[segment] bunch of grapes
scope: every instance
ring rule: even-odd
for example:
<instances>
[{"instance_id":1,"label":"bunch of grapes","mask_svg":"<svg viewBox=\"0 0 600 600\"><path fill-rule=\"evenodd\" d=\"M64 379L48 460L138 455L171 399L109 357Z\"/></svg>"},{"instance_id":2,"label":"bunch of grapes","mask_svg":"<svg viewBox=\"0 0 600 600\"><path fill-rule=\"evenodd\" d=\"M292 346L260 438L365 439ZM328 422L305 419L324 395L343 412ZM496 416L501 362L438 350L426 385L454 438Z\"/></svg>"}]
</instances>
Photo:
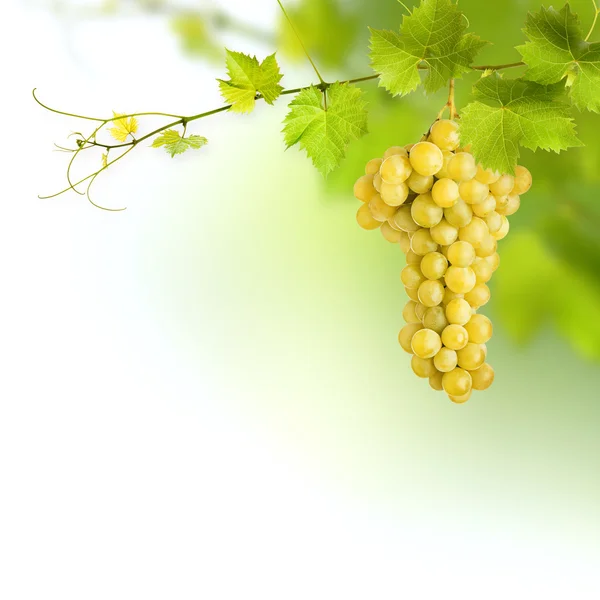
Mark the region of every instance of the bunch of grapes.
<instances>
[{"instance_id":1,"label":"bunch of grapes","mask_svg":"<svg viewBox=\"0 0 600 600\"><path fill-rule=\"evenodd\" d=\"M494 370L487 362L487 343L492 336L493 327L489 318L477 312L490 300L489 282L500 261L496 246L509 232L509 217L519 209L521 196L532 186L532 176L525 167L516 166L514 175L497 173L478 165L468 148L459 148L459 125L453 120L437 120L420 143L388 148L383 157L369 160L364 174L354 185L354 196L363 203L357 213L358 224L365 230L379 229L388 242L399 244L406 256L406 264L400 276L409 299L403 310L405 324L398 336L401 347L412 356L411 365L415 375L428 379L433 390L444 391L454 403L463 403L469 399L473 390L485 390L493 383Z\"/></svg>"}]
</instances>

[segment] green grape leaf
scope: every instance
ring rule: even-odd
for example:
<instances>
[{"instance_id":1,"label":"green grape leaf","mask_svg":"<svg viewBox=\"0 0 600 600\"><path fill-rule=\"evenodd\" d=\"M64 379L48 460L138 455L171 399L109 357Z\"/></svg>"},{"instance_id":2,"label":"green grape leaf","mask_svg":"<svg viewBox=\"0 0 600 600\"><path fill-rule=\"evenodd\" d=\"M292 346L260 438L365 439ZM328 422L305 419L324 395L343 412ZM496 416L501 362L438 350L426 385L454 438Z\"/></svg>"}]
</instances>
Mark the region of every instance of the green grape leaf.
<instances>
[{"instance_id":1,"label":"green grape leaf","mask_svg":"<svg viewBox=\"0 0 600 600\"><path fill-rule=\"evenodd\" d=\"M422 0L420 5L408 16L404 16L399 34L392 31L371 29L371 60L373 69L379 74L380 85L394 95L405 95L415 90L421 82L419 68L428 68L423 82L427 92L433 92L444 86L450 79L459 77L468 70L476 54L487 43L474 34L466 34L467 23L463 15L451 0Z\"/></svg>"},{"instance_id":2,"label":"green grape leaf","mask_svg":"<svg viewBox=\"0 0 600 600\"><path fill-rule=\"evenodd\" d=\"M181 46L186 53L197 56L202 56L211 59L221 58L223 53L222 46L218 45L203 15L197 12L183 11L172 18L171 27L177 37L179 38Z\"/></svg>"},{"instance_id":3,"label":"green grape leaf","mask_svg":"<svg viewBox=\"0 0 600 600\"><path fill-rule=\"evenodd\" d=\"M327 89L325 102L324 94L314 86L303 90L293 99L289 106L290 111L285 118L283 133L288 148L296 144L305 150L316 168L325 176L337 167L345 155L348 144L367 133L367 112L362 90L355 86L336 82Z\"/></svg>"},{"instance_id":4,"label":"green grape leaf","mask_svg":"<svg viewBox=\"0 0 600 600\"><path fill-rule=\"evenodd\" d=\"M571 12L570 5L566 4L561 11L557 11L553 8L541 8L540 12L528 15L525 30L529 41L517 48L528 67L526 77L536 82L546 85L556 83L566 78L566 85L570 92L570 96L577 108L600 112L600 42L588 43L584 38L578 16Z\"/></svg>"},{"instance_id":5,"label":"green grape leaf","mask_svg":"<svg viewBox=\"0 0 600 600\"><path fill-rule=\"evenodd\" d=\"M279 84L282 78L277 61L274 54L266 57L263 62L259 63L258 59L242 53L226 50L226 61L228 74L230 78L228 81L218 79L221 93L226 102L232 104L231 111L243 113L251 112L254 108L257 94L261 95L268 104L272 104L280 95L283 89Z\"/></svg>"},{"instance_id":6,"label":"green grape leaf","mask_svg":"<svg viewBox=\"0 0 600 600\"><path fill-rule=\"evenodd\" d=\"M166 151L170 154L172 158L176 155L185 153L188 149L199 149L208 143L208 140L204 137L197 135L192 135L188 137L182 137L179 132L173 129L169 129L165 131L155 139L152 145L153 148L157 148L164 147Z\"/></svg>"},{"instance_id":7,"label":"green grape leaf","mask_svg":"<svg viewBox=\"0 0 600 600\"><path fill-rule=\"evenodd\" d=\"M582 145L575 132L575 125L570 115L570 108L560 101L560 90L556 86L548 87L519 79L503 79L497 73L480 80L473 88L474 101L466 106L461 113L461 140L464 145L471 144L473 153L478 161L487 167L504 172L512 173L520 155L519 146L534 150L538 148L557 152Z\"/></svg>"}]
</instances>

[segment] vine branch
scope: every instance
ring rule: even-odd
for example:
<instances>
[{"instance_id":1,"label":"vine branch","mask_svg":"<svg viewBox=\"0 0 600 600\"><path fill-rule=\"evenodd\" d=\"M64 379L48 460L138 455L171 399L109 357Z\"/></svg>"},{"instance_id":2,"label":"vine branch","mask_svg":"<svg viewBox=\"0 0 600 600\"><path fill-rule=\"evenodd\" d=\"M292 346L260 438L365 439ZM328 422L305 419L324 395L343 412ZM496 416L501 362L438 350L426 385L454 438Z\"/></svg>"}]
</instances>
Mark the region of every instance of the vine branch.
<instances>
[{"instance_id":1,"label":"vine branch","mask_svg":"<svg viewBox=\"0 0 600 600\"><path fill-rule=\"evenodd\" d=\"M594 8L594 17L589 31L586 37L585 36L585 41L588 41L592 34L594 30L600 13L600 9L596 1L597 0L592 0L592 1Z\"/></svg>"}]
</instances>

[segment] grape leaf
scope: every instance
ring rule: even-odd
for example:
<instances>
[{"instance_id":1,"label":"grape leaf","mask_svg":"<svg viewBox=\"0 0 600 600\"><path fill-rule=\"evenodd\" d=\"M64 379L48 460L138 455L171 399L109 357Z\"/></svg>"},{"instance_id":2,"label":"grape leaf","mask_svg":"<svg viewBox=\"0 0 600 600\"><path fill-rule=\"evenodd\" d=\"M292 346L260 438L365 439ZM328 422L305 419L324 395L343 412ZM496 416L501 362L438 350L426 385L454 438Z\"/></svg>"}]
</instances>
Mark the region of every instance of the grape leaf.
<instances>
[{"instance_id":1,"label":"grape leaf","mask_svg":"<svg viewBox=\"0 0 600 600\"><path fill-rule=\"evenodd\" d=\"M348 144L367 133L367 112L362 90L353 85L338 83L331 84L326 93L326 104L322 92L313 86L303 90L293 99L289 106L290 110L285 118L283 133L288 148L296 144L305 150L316 168L325 176L337 167L345 155Z\"/></svg>"},{"instance_id":2,"label":"grape leaf","mask_svg":"<svg viewBox=\"0 0 600 600\"><path fill-rule=\"evenodd\" d=\"M170 154L172 158L176 155L185 153L189 149L199 149L208 143L208 140L204 137L197 135L192 135L188 137L182 137L179 132L173 129L169 129L164 132L154 140L152 147L155 148L164 147L166 151Z\"/></svg>"},{"instance_id":3,"label":"grape leaf","mask_svg":"<svg viewBox=\"0 0 600 600\"><path fill-rule=\"evenodd\" d=\"M113 116L117 119L113 121L113 127L108 129L109 132L114 139L121 142L126 142L129 135L137 132L138 128L138 120L134 117L117 118L120 117L124 117L124 115L113 111Z\"/></svg>"},{"instance_id":4,"label":"grape leaf","mask_svg":"<svg viewBox=\"0 0 600 600\"><path fill-rule=\"evenodd\" d=\"M232 104L231 111L243 113L251 112L254 108L257 94L261 95L268 104L272 104L279 96L283 90L279 83L282 77L274 54L266 57L263 62L259 63L258 59L242 53L226 50L226 61L228 74L230 78L228 81L218 79L221 93L226 102Z\"/></svg>"},{"instance_id":5,"label":"grape leaf","mask_svg":"<svg viewBox=\"0 0 600 600\"><path fill-rule=\"evenodd\" d=\"M519 146L534 150L539 148L557 152L582 145L575 132L575 125L570 115L569 107L560 101L560 86L548 87L519 79L503 79L497 73L480 80L473 88L474 101L466 106L461 113L461 139L464 144L471 144L473 154L484 166L504 172L512 173L520 155Z\"/></svg>"},{"instance_id":6,"label":"grape leaf","mask_svg":"<svg viewBox=\"0 0 600 600\"><path fill-rule=\"evenodd\" d=\"M393 31L371 29L371 55L372 67L380 76L380 85L394 95L405 95L416 89L421 82L419 67L427 67L427 72L424 78L424 84L426 92L433 92L444 86L450 79L459 77L468 70L477 52L488 43L473 34L464 34L467 27L466 21L456 5L449 0L422 0L421 4L408 16L404 16L400 34Z\"/></svg>"},{"instance_id":7,"label":"grape leaf","mask_svg":"<svg viewBox=\"0 0 600 600\"><path fill-rule=\"evenodd\" d=\"M541 8L540 12L528 15L524 31L530 40L517 48L528 67L525 77L545 85L557 83L566 77L566 85L569 89L571 98L578 108L600 113L600 42L588 43L584 38L578 16L572 12L567 3L560 12L552 8Z\"/></svg>"}]
</instances>

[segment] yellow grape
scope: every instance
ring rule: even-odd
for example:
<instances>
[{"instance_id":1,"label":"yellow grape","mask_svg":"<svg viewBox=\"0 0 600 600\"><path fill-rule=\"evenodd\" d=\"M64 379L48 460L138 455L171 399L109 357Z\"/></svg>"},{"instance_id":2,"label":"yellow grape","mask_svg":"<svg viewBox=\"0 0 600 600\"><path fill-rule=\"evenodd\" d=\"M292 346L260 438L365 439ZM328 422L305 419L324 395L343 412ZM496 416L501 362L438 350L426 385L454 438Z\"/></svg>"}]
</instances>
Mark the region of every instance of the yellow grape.
<instances>
[{"instance_id":1,"label":"yellow grape","mask_svg":"<svg viewBox=\"0 0 600 600\"><path fill-rule=\"evenodd\" d=\"M483 202L473 205L472 204L472 208L474 215L479 217L484 218L496 209L496 198L492 194L488 194L487 198Z\"/></svg>"},{"instance_id":2,"label":"yellow grape","mask_svg":"<svg viewBox=\"0 0 600 600\"><path fill-rule=\"evenodd\" d=\"M449 178L448 169L448 165L450 161L454 155L454 153L450 151L442 151L443 157L443 164L441 168L436 175L436 178L440 179L445 178Z\"/></svg>"},{"instance_id":3,"label":"yellow grape","mask_svg":"<svg viewBox=\"0 0 600 600\"><path fill-rule=\"evenodd\" d=\"M432 188L434 180L433 176L424 176L413 170L413 171L406 182L409 188L414 192L418 194L424 194L430 191Z\"/></svg>"},{"instance_id":4,"label":"yellow grape","mask_svg":"<svg viewBox=\"0 0 600 600\"><path fill-rule=\"evenodd\" d=\"M484 259L490 266L493 272L498 269L498 268L500 264L500 257L498 253L495 253L495 254L491 256Z\"/></svg>"},{"instance_id":5,"label":"yellow grape","mask_svg":"<svg viewBox=\"0 0 600 600\"><path fill-rule=\"evenodd\" d=\"M489 196L489 186L480 182L475 179L461 182L459 186L459 192L460 196L467 204L474 205L481 203Z\"/></svg>"},{"instance_id":6,"label":"yellow grape","mask_svg":"<svg viewBox=\"0 0 600 600\"><path fill-rule=\"evenodd\" d=\"M464 227L470 223L473 217L473 211L470 205L469 205L463 200L459 198L459 199L454 206L444 209L444 217L450 224L456 227Z\"/></svg>"},{"instance_id":7,"label":"yellow grape","mask_svg":"<svg viewBox=\"0 0 600 600\"><path fill-rule=\"evenodd\" d=\"M438 224L441 220L443 216L443 209L434 202L431 194L427 193L416 197L411 206L411 216L416 223L422 227L430 228Z\"/></svg>"},{"instance_id":8,"label":"yellow grape","mask_svg":"<svg viewBox=\"0 0 600 600\"><path fill-rule=\"evenodd\" d=\"M399 155L408 156L408 152L407 151L404 147L400 146L394 146L387 149L384 154L383 161L384 161L388 158L394 155Z\"/></svg>"},{"instance_id":9,"label":"yellow grape","mask_svg":"<svg viewBox=\"0 0 600 600\"><path fill-rule=\"evenodd\" d=\"M410 248L406 254L406 264L414 264L420 266L423 257L414 253Z\"/></svg>"},{"instance_id":10,"label":"yellow grape","mask_svg":"<svg viewBox=\"0 0 600 600\"><path fill-rule=\"evenodd\" d=\"M431 252L424 255L424 256L421 262L420 267L423 274L427 279L433 280L437 280L443 277L448 267L448 261L444 255L438 252Z\"/></svg>"},{"instance_id":11,"label":"yellow grape","mask_svg":"<svg viewBox=\"0 0 600 600\"><path fill-rule=\"evenodd\" d=\"M404 288L406 293L409 298L410 299L416 302L419 302L418 293L418 288L410 288L406 287Z\"/></svg>"},{"instance_id":12,"label":"yellow grape","mask_svg":"<svg viewBox=\"0 0 600 600\"><path fill-rule=\"evenodd\" d=\"M369 208L374 219L382 223L393 217L396 211L395 207L390 206L384 202L382 198L379 194L375 194L371 199L368 204Z\"/></svg>"},{"instance_id":13,"label":"yellow grape","mask_svg":"<svg viewBox=\"0 0 600 600\"><path fill-rule=\"evenodd\" d=\"M358 210L356 215L356 219L360 227L366 230L372 230L377 228L381 226L381 223L375 219L372 215L368 205L363 203Z\"/></svg>"},{"instance_id":14,"label":"yellow grape","mask_svg":"<svg viewBox=\"0 0 600 600\"><path fill-rule=\"evenodd\" d=\"M439 334L432 330L428 329L419 329L413 336L411 342L411 346L413 353L421 358L433 358L441 348L442 344Z\"/></svg>"},{"instance_id":15,"label":"yellow grape","mask_svg":"<svg viewBox=\"0 0 600 600\"><path fill-rule=\"evenodd\" d=\"M459 367L457 367L451 371L444 374L442 380L444 391L451 396L459 396L459 397L467 395L472 390L472 379L470 373Z\"/></svg>"},{"instance_id":16,"label":"yellow grape","mask_svg":"<svg viewBox=\"0 0 600 600\"><path fill-rule=\"evenodd\" d=\"M432 389L436 391L443 391L442 381L443 373L436 371L429 379L429 384Z\"/></svg>"},{"instance_id":17,"label":"yellow grape","mask_svg":"<svg viewBox=\"0 0 600 600\"><path fill-rule=\"evenodd\" d=\"M423 378L428 378L434 375L436 371L433 360L432 358L425 359L421 358L414 354L411 359L411 367L413 371L418 377Z\"/></svg>"},{"instance_id":18,"label":"yellow grape","mask_svg":"<svg viewBox=\"0 0 600 600\"><path fill-rule=\"evenodd\" d=\"M380 192L381 186L383 182L379 173L378 173L374 175L373 180L373 185L378 193Z\"/></svg>"},{"instance_id":19,"label":"yellow grape","mask_svg":"<svg viewBox=\"0 0 600 600\"><path fill-rule=\"evenodd\" d=\"M449 324L443 331L441 335L441 339L445 347L458 351L466 346L469 341L469 336L465 327L457 324Z\"/></svg>"},{"instance_id":20,"label":"yellow grape","mask_svg":"<svg viewBox=\"0 0 600 600\"><path fill-rule=\"evenodd\" d=\"M456 299L460 299L464 297L464 295L462 294L458 294L454 292L447 287L446 287L443 301L442 302L443 305L446 306L453 300Z\"/></svg>"},{"instance_id":21,"label":"yellow grape","mask_svg":"<svg viewBox=\"0 0 600 600\"><path fill-rule=\"evenodd\" d=\"M492 234L494 238L498 241L502 240L507 236L509 232L510 226L508 219L502 214L502 224L500 229L496 233Z\"/></svg>"},{"instance_id":22,"label":"yellow grape","mask_svg":"<svg viewBox=\"0 0 600 600\"><path fill-rule=\"evenodd\" d=\"M528 169L519 165L515 167L514 186L510 193L517 195L521 195L527 192L531 188L532 184L532 176Z\"/></svg>"},{"instance_id":23,"label":"yellow grape","mask_svg":"<svg viewBox=\"0 0 600 600\"><path fill-rule=\"evenodd\" d=\"M510 194L512 192L514 185L514 177L508 174L503 174L497 181L489 185L490 192L496 197Z\"/></svg>"},{"instance_id":24,"label":"yellow grape","mask_svg":"<svg viewBox=\"0 0 600 600\"><path fill-rule=\"evenodd\" d=\"M471 244L476 249L478 248L486 236L489 236L489 230L485 221L478 217L473 217L471 221L465 226L459 229L459 240L467 242Z\"/></svg>"},{"instance_id":25,"label":"yellow grape","mask_svg":"<svg viewBox=\"0 0 600 600\"><path fill-rule=\"evenodd\" d=\"M476 253L478 257L484 258L492 255L496 252L497 246L497 241L492 234L487 234L480 243L478 248L476 248Z\"/></svg>"},{"instance_id":26,"label":"yellow grape","mask_svg":"<svg viewBox=\"0 0 600 600\"><path fill-rule=\"evenodd\" d=\"M464 241L457 241L450 245L448 249L448 260L451 265L464 268L470 266L474 261L476 257L475 249L471 243Z\"/></svg>"},{"instance_id":27,"label":"yellow grape","mask_svg":"<svg viewBox=\"0 0 600 600\"><path fill-rule=\"evenodd\" d=\"M489 169L484 169L481 165L477 165L477 172L474 178L483 183L489 185L496 182L501 176L500 172Z\"/></svg>"},{"instance_id":28,"label":"yellow grape","mask_svg":"<svg viewBox=\"0 0 600 600\"><path fill-rule=\"evenodd\" d=\"M433 186L431 194L433 200L440 208L448 208L455 205L459 198L459 187L457 183L451 179L447 178L441 178Z\"/></svg>"},{"instance_id":29,"label":"yellow grape","mask_svg":"<svg viewBox=\"0 0 600 600\"><path fill-rule=\"evenodd\" d=\"M426 280L420 269L418 265L412 264L408 264L401 270L401 280L403 284L406 288L413 289L418 289L422 282Z\"/></svg>"},{"instance_id":30,"label":"yellow grape","mask_svg":"<svg viewBox=\"0 0 600 600\"><path fill-rule=\"evenodd\" d=\"M367 163L365 169L365 175L375 175L379 172L383 159L381 158L374 158Z\"/></svg>"},{"instance_id":31,"label":"yellow grape","mask_svg":"<svg viewBox=\"0 0 600 600\"><path fill-rule=\"evenodd\" d=\"M486 259L477 257L471 267L475 274L477 283L487 283L491 278L493 274L493 270L492 266L488 263Z\"/></svg>"},{"instance_id":32,"label":"yellow grape","mask_svg":"<svg viewBox=\"0 0 600 600\"><path fill-rule=\"evenodd\" d=\"M469 267L464 268L453 266L449 266L444 277L447 287L454 292L458 294L465 294L472 290L476 283L476 276L473 270Z\"/></svg>"},{"instance_id":33,"label":"yellow grape","mask_svg":"<svg viewBox=\"0 0 600 600\"><path fill-rule=\"evenodd\" d=\"M504 214L505 210L509 203L509 199L507 194L503 196L498 196L496 199L496 211L500 214Z\"/></svg>"},{"instance_id":34,"label":"yellow grape","mask_svg":"<svg viewBox=\"0 0 600 600\"><path fill-rule=\"evenodd\" d=\"M472 379L472 387L476 390L483 391L489 388L493 382L495 374L493 368L488 363L484 363L478 368L470 372Z\"/></svg>"},{"instance_id":35,"label":"yellow grape","mask_svg":"<svg viewBox=\"0 0 600 600\"><path fill-rule=\"evenodd\" d=\"M426 280L420 284L418 291L418 296L420 303L427 307L433 307L438 305L442 302L444 295L444 286L440 281Z\"/></svg>"},{"instance_id":36,"label":"yellow grape","mask_svg":"<svg viewBox=\"0 0 600 600\"><path fill-rule=\"evenodd\" d=\"M458 228L450 224L444 217L439 223L430 229L430 235L435 242L441 246L448 246L454 242L458 236Z\"/></svg>"},{"instance_id":37,"label":"yellow grape","mask_svg":"<svg viewBox=\"0 0 600 600\"><path fill-rule=\"evenodd\" d=\"M433 330L440 335L448 324L445 314L444 308L440 306L434 306L432 307L426 308L421 321L423 324L424 328Z\"/></svg>"},{"instance_id":38,"label":"yellow grape","mask_svg":"<svg viewBox=\"0 0 600 600\"><path fill-rule=\"evenodd\" d=\"M438 244L433 240L429 228L418 229L412 236L411 241L411 248L415 254L423 256L430 252L435 252L438 248Z\"/></svg>"},{"instance_id":39,"label":"yellow grape","mask_svg":"<svg viewBox=\"0 0 600 600\"><path fill-rule=\"evenodd\" d=\"M468 401L472 395L472 391L467 392L469 393L459 396L448 394L448 397L453 403L458 404L462 404Z\"/></svg>"},{"instance_id":40,"label":"yellow grape","mask_svg":"<svg viewBox=\"0 0 600 600\"><path fill-rule=\"evenodd\" d=\"M406 183L392 184L383 181L380 187L380 194L384 202L390 206L397 207L403 204L408 197L409 191L408 187Z\"/></svg>"},{"instance_id":41,"label":"yellow grape","mask_svg":"<svg viewBox=\"0 0 600 600\"><path fill-rule=\"evenodd\" d=\"M422 326L420 323L409 323L403 327L400 331L398 335L398 340L401 347L408 353L412 354L411 341L416 332L424 328Z\"/></svg>"},{"instance_id":42,"label":"yellow grape","mask_svg":"<svg viewBox=\"0 0 600 600\"><path fill-rule=\"evenodd\" d=\"M520 206L520 195L508 194L508 201L506 206L504 209L503 215L508 217L514 214L519 210Z\"/></svg>"},{"instance_id":43,"label":"yellow grape","mask_svg":"<svg viewBox=\"0 0 600 600\"><path fill-rule=\"evenodd\" d=\"M405 232L400 230L401 238L400 236L399 244L401 249L405 254L409 252L410 250L410 239L408 233ZM393 229L393 226L389 220L388 223Z\"/></svg>"},{"instance_id":44,"label":"yellow grape","mask_svg":"<svg viewBox=\"0 0 600 600\"><path fill-rule=\"evenodd\" d=\"M429 142L419 142L412 147L409 154L410 162L413 169L423 176L433 176L442 168L444 160L442 152L437 146Z\"/></svg>"},{"instance_id":45,"label":"yellow grape","mask_svg":"<svg viewBox=\"0 0 600 600\"><path fill-rule=\"evenodd\" d=\"M405 182L409 177L412 170L408 156L401 154L393 154L384 160L380 169L380 175L383 181L392 184L397 184Z\"/></svg>"},{"instance_id":46,"label":"yellow grape","mask_svg":"<svg viewBox=\"0 0 600 600\"><path fill-rule=\"evenodd\" d=\"M482 366L485 361L486 353L482 345L472 343L468 343L465 347L457 351L458 362L458 366L469 371L474 370Z\"/></svg>"},{"instance_id":47,"label":"yellow grape","mask_svg":"<svg viewBox=\"0 0 600 600\"><path fill-rule=\"evenodd\" d=\"M384 239L391 243L400 243L404 232L399 231L394 229L390 226L388 222L383 222L381 226L380 230Z\"/></svg>"},{"instance_id":48,"label":"yellow grape","mask_svg":"<svg viewBox=\"0 0 600 600\"><path fill-rule=\"evenodd\" d=\"M477 167L474 159L472 155L466 152L457 152L450 160L447 168L448 176L452 179L459 182L467 181L473 179L477 172Z\"/></svg>"},{"instance_id":49,"label":"yellow grape","mask_svg":"<svg viewBox=\"0 0 600 600\"><path fill-rule=\"evenodd\" d=\"M491 295L489 287L484 283L477 283L473 289L469 292L465 294L465 299L471 307L477 309L483 306L489 302Z\"/></svg>"},{"instance_id":50,"label":"yellow grape","mask_svg":"<svg viewBox=\"0 0 600 600\"><path fill-rule=\"evenodd\" d=\"M491 339L493 332L493 327L489 318L480 314L474 314L464 327L468 334L469 341L478 344L485 344Z\"/></svg>"},{"instance_id":51,"label":"yellow grape","mask_svg":"<svg viewBox=\"0 0 600 600\"><path fill-rule=\"evenodd\" d=\"M456 122L449 120L440 120L433 124L430 131L430 137L432 142L442 150L451 151L459 147L459 127Z\"/></svg>"},{"instance_id":52,"label":"yellow grape","mask_svg":"<svg viewBox=\"0 0 600 600\"><path fill-rule=\"evenodd\" d=\"M373 185L374 175L364 175L359 178L354 185L354 196L362 202L368 202L377 192Z\"/></svg>"},{"instance_id":53,"label":"yellow grape","mask_svg":"<svg viewBox=\"0 0 600 600\"><path fill-rule=\"evenodd\" d=\"M502 219L500 214L494 210L485 216L484 219L488 227L490 233L496 233L501 228L502 224Z\"/></svg>"},{"instance_id":54,"label":"yellow grape","mask_svg":"<svg viewBox=\"0 0 600 600\"><path fill-rule=\"evenodd\" d=\"M417 317L416 313L416 309L417 303L409 299L405 305L402 312L402 315L406 323L417 323L421 322L421 319Z\"/></svg>"},{"instance_id":55,"label":"yellow grape","mask_svg":"<svg viewBox=\"0 0 600 600\"><path fill-rule=\"evenodd\" d=\"M442 347L438 353L435 356L433 360L434 365L437 370L443 373L449 372L456 368L458 364L458 356L456 351L446 347Z\"/></svg>"},{"instance_id":56,"label":"yellow grape","mask_svg":"<svg viewBox=\"0 0 600 600\"><path fill-rule=\"evenodd\" d=\"M465 298L455 298L446 305L445 313L448 323L463 326L469 321L472 315L471 306Z\"/></svg>"},{"instance_id":57,"label":"yellow grape","mask_svg":"<svg viewBox=\"0 0 600 600\"><path fill-rule=\"evenodd\" d=\"M414 232L420 229L419 225L415 223L411 215L411 207L408 205L404 205L397 209L391 220L397 227L403 231L410 232Z\"/></svg>"},{"instance_id":58,"label":"yellow grape","mask_svg":"<svg viewBox=\"0 0 600 600\"><path fill-rule=\"evenodd\" d=\"M420 322L422 322L426 311L429 309L419 302L417 302L416 305L415 309L415 313L418 318Z\"/></svg>"}]
</instances>

